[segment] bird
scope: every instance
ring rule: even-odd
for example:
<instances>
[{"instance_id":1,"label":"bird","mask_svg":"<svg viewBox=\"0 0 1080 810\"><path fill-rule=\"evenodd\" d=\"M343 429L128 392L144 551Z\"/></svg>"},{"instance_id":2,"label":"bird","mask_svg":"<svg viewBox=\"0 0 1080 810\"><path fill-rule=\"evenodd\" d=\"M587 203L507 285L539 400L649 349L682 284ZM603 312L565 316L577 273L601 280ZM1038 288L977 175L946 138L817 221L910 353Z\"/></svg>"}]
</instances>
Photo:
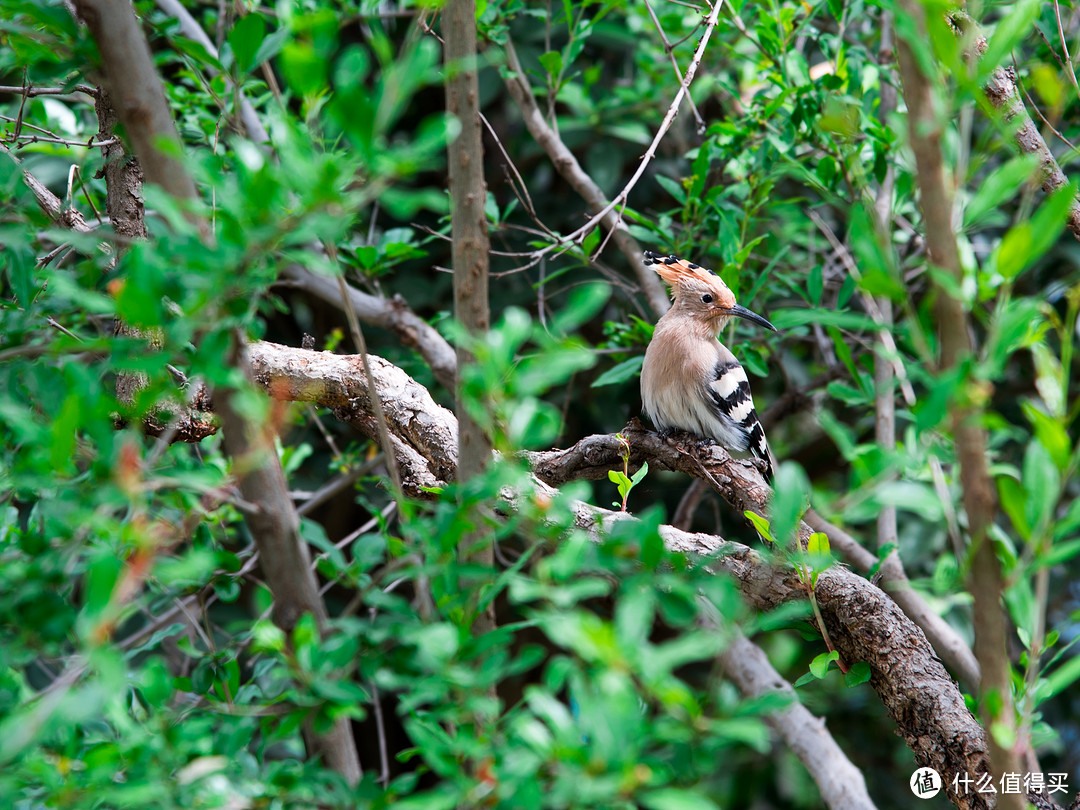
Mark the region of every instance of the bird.
<instances>
[{"instance_id":1,"label":"bird","mask_svg":"<svg viewBox=\"0 0 1080 810\"><path fill-rule=\"evenodd\" d=\"M641 393L645 413L664 436L677 428L695 434L709 443L717 443L731 450L749 453L762 461L766 476L772 478L773 457L755 409L746 372L730 350L719 341L719 334L732 316L742 318L777 332L767 319L737 304L733 293L714 272L673 255L664 256L650 251L644 251L644 264L652 267L671 288L673 306L659 319L645 354L641 375Z\"/></svg>"}]
</instances>

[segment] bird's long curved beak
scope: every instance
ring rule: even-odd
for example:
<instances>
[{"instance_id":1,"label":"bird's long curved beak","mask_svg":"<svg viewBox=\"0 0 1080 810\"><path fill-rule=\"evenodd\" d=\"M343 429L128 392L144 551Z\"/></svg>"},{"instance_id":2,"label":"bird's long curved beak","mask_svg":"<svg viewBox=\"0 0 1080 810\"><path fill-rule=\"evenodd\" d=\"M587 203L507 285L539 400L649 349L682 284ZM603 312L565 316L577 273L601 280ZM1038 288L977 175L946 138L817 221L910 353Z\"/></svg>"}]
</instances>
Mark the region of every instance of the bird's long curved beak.
<instances>
[{"instance_id":1,"label":"bird's long curved beak","mask_svg":"<svg viewBox=\"0 0 1080 810\"><path fill-rule=\"evenodd\" d=\"M767 319L740 305L734 303L727 311L728 314L748 320L774 331L779 331Z\"/></svg>"}]
</instances>

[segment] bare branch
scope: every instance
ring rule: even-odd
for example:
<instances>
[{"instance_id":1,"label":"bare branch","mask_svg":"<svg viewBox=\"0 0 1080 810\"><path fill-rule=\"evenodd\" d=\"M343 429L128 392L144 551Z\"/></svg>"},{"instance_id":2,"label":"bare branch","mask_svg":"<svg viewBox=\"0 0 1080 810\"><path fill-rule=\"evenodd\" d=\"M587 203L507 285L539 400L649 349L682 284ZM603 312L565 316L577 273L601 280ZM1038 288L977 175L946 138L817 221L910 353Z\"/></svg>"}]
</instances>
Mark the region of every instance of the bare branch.
<instances>
[{"instance_id":1,"label":"bare branch","mask_svg":"<svg viewBox=\"0 0 1080 810\"><path fill-rule=\"evenodd\" d=\"M454 314L461 327L470 335L478 339L490 329L489 284L490 243L485 209L486 189L479 103L476 10L475 0L447 0L442 15L444 45L446 111L460 122L461 132L447 148L451 218ZM492 450L492 440L469 411L466 394L459 374L455 395L458 424L458 476L464 481L481 474L489 466ZM495 567L494 545L484 529L478 528L465 534L459 553L462 559L471 559L490 572ZM494 601L481 608L478 588L469 603L476 614L472 632L482 635L496 629ZM457 350L458 370L476 361L466 341L460 341Z\"/></svg>"},{"instance_id":2,"label":"bare branch","mask_svg":"<svg viewBox=\"0 0 1080 810\"><path fill-rule=\"evenodd\" d=\"M793 687L772 667L764 651L735 629L735 636L719 658L725 672L747 698L755 698L770 694L780 694L789 700L789 706L766 716L766 721L779 735L805 766L817 784L824 803L833 810L873 810L875 806L868 793L862 772L847 758L825 726L824 720L816 717L800 703ZM717 613L712 622L719 627L722 620Z\"/></svg>"},{"instance_id":3,"label":"bare branch","mask_svg":"<svg viewBox=\"0 0 1080 810\"><path fill-rule=\"evenodd\" d=\"M1026 109L1018 88L1015 68L1010 65L996 68L983 88L986 99L1000 113L1002 123L1014 129L1013 139L1020 152L1037 156L1039 160L1039 172L1042 189L1049 194L1068 184L1067 178ZM1066 225L1069 231L1080 241L1080 200L1074 200ZM976 23L964 14L956 13L951 16L952 21L964 29L971 29ZM976 35L974 39L973 50L976 57L981 57L987 49L987 42L984 36ZM1070 71L1073 82L1076 76Z\"/></svg>"},{"instance_id":4,"label":"bare branch","mask_svg":"<svg viewBox=\"0 0 1080 810\"><path fill-rule=\"evenodd\" d=\"M591 207L605 212L599 221L609 231L616 246L630 264L651 308L659 315L669 308L668 297L656 274L642 264L642 248L626 228L614 211L615 206L608 207L606 196L593 179L589 176L546 119L534 97L526 75L512 43L508 37L506 47L507 65L513 73L504 79L510 94L521 109L525 124L532 136L548 155L558 172Z\"/></svg>"},{"instance_id":5,"label":"bare branch","mask_svg":"<svg viewBox=\"0 0 1080 810\"><path fill-rule=\"evenodd\" d=\"M398 367L374 355L368 355L375 388L384 410L400 462L403 458L403 487L408 494L424 496L419 487L441 486L455 478L457 466L457 422L452 413L436 404L427 390ZM309 402L330 408L338 418L356 427L374 440L378 433L361 360L358 356L303 350L261 341L248 346L254 382L277 400Z\"/></svg>"}]
</instances>

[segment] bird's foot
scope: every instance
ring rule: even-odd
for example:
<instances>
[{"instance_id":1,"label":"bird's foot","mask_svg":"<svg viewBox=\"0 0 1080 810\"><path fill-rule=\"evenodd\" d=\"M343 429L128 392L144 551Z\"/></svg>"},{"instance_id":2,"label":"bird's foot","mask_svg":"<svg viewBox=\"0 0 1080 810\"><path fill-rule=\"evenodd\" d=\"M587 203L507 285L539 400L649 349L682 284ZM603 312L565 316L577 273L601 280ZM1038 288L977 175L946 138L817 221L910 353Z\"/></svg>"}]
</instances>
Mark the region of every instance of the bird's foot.
<instances>
[{"instance_id":1,"label":"bird's foot","mask_svg":"<svg viewBox=\"0 0 1080 810\"><path fill-rule=\"evenodd\" d=\"M751 457L747 459L761 474L764 479L768 482L770 481L772 474L771 465L767 459L756 457Z\"/></svg>"}]
</instances>

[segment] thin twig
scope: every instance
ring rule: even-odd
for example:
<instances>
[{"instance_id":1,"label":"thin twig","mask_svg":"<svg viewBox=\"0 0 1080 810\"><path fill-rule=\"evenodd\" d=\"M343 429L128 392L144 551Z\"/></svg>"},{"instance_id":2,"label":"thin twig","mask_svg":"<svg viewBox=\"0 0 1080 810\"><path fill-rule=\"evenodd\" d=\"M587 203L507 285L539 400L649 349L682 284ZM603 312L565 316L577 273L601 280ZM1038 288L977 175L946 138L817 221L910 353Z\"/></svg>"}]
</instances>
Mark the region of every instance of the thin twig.
<instances>
[{"instance_id":1,"label":"thin twig","mask_svg":"<svg viewBox=\"0 0 1080 810\"><path fill-rule=\"evenodd\" d=\"M674 47L668 40L665 32L650 2L645 0L645 5L663 43L665 51L668 55L677 79L681 84L683 81L683 75L674 54ZM689 106L697 124L698 134L703 135L706 129L706 124L691 96L687 93L687 98Z\"/></svg>"},{"instance_id":2,"label":"thin twig","mask_svg":"<svg viewBox=\"0 0 1080 810\"><path fill-rule=\"evenodd\" d=\"M544 255L569 242L577 242L599 225L607 215L620 205L625 203L630 192L636 185L655 156L659 144L673 123L679 107L693 80L717 21L724 0L716 0L706 21L704 31L683 80L647 150L640 160L636 170L620 192L614 196L609 203L582 226L571 233L562 237L555 243L533 252L534 258ZM520 65L512 67L516 72L520 72ZM512 51L508 47L508 54Z\"/></svg>"},{"instance_id":3,"label":"thin twig","mask_svg":"<svg viewBox=\"0 0 1080 810\"><path fill-rule=\"evenodd\" d=\"M403 496L400 472L387 424L381 401L377 395L367 353L366 341L347 286L339 265L336 245L331 242L324 242L327 254L334 266L340 270L337 278L340 289L342 304L345 311L352 335L362 362L379 434L380 444L385 455L387 467L394 490L393 495L395 499Z\"/></svg>"}]
</instances>

